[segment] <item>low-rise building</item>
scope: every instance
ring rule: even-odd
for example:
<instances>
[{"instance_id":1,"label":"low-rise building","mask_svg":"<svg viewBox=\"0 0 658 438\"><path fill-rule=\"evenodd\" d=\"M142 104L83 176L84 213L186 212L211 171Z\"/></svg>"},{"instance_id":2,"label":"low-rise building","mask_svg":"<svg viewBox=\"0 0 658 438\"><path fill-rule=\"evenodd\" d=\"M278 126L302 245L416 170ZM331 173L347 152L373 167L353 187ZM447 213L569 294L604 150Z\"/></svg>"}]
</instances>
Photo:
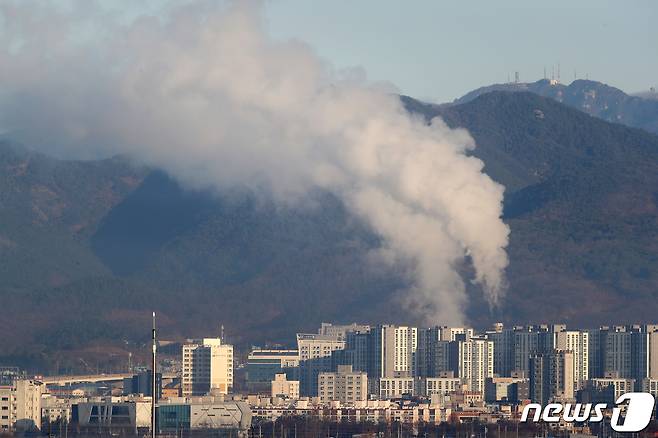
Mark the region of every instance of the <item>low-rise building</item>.
<instances>
[{"instance_id":1,"label":"low-rise building","mask_svg":"<svg viewBox=\"0 0 658 438\"><path fill-rule=\"evenodd\" d=\"M490 377L486 379L485 386L485 400L488 402L498 402L502 401L515 402L529 398L529 379L524 378L506 377Z\"/></svg>"},{"instance_id":2,"label":"low-rise building","mask_svg":"<svg viewBox=\"0 0 658 438\"><path fill-rule=\"evenodd\" d=\"M399 398L403 396L411 396L416 395L414 378L410 377L392 377L388 378L379 378L379 397L382 399L386 399Z\"/></svg>"},{"instance_id":3,"label":"low-rise building","mask_svg":"<svg viewBox=\"0 0 658 438\"><path fill-rule=\"evenodd\" d=\"M123 380L123 395L135 395L152 396L153 375L151 370L145 370ZM156 373L156 393L158 399L162 398L162 387L163 385L161 373Z\"/></svg>"},{"instance_id":4,"label":"low-rise building","mask_svg":"<svg viewBox=\"0 0 658 438\"><path fill-rule=\"evenodd\" d=\"M586 385L585 390L590 389L588 390L602 391L602 393L608 394L608 399L602 402L613 404L622 394L629 392L634 392L635 380L631 379L612 377L606 378L598 378L590 379ZM604 390L609 388L612 389L608 392Z\"/></svg>"},{"instance_id":5,"label":"low-rise building","mask_svg":"<svg viewBox=\"0 0 658 438\"><path fill-rule=\"evenodd\" d=\"M252 393L260 393L264 394L270 392L270 383L274 379L276 374L285 373L288 379L293 380L298 380L300 356L298 350L282 349L267 349L255 348L248 355L246 367L246 382L248 391Z\"/></svg>"},{"instance_id":6,"label":"low-rise building","mask_svg":"<svg viewBox=\"0 0 658 438\"><path fill-rule=\"evenodd\" d=\"M461 389L461 379L454 377L437 377L433 378L421 379L421 391L419 391L419 395L430 397L434 395L445 395L457 392Z\"/></svg>"},{"instance_id":7,"label":"low-rise building","mask_svg":"<svg viewBox=\"0 0 658 438\"><path fill-rule=\"evenodd\" d=\"M151 426L151 398L107 397L88 398L88 401L72 404L71 422L84 431L96 431L100 430L115 433L137 434L140 430L145 431Z\"/></svg>"},{"instance_id":8,"label":"low-rise building","mask_svg":"<svg viewBox=\"0 0 658 438\"><path fill-rule=\"evenodd\" d=\"M166 385L162 389L162 393L161 398L166 399L180 397L181 395L181 385L180 381L173 381Z\"/></svg>"},{"instance_id":9,"label":"low-rise building","mask_svg":"<svg viewBox=\"0 0 658 438\"><path fill-rule=\"evenodd\" d=\"M280 397L290 399L298 399L300 395L299 391L300 389L300 382L297 380L287 380L285 372L280 374L276 374L274 379L271 383L271 393L272 397Z\"/></svg>"},{"instance_id":10,"label":"low-rise building","mask_svg":"<svg viewBox=\"0 0 658 438\"><path fill-rule=\"evenodd\" d=\"M642 392L646 392L651 394L655 397L658 397L658 379L653 379L645 378L647 379L643 379L641 387Z\"/></svg>"},{"instance_id":11,"label":"low-rise building","mask_svg":"<svg viewBox=\"0 0 658 438\"><path fill-rule=\"evenodd\" d=\"M41 416L43 420L51 423L58 422L70 423L72 415L72 406L75 404L86 401L85 399L63 398L55 396L46 393L42 398L41 407Z\"/></svg>"},{"instance_id":12,"label":"low-rise building","mask_svg":"<svg viewBox=\"0 0 658 438\"><path fill-rule=\"evenodd\" d=\"M406 401L394 402L386 400L365 400L345 405L337 401L329 403L314 403L312 399L301 399L291 403L283 404L264 403L262 399L251 401L254 417L263 420L274 421L281 417L308 416L322 420L336 422L361 423L365 422L374 423L389 423L397 421L407 424L417 424L421 422L431 424L439 424L448 420L452 412L451 408L430 403L421 403Z\"/></svg>"},{"instance_id":13,"label":"low-rise building","mask_svg":"<svg viewBox=\"0 0 658 438\"><path fill-rule=\"evenodd\" d=\"M29 379L16 379L11 386L4 386L0 387L0 430L12 431L31 431L41 429L41 398L43 390L43 386L41 382Z\"/></svg>"},{"instance_id":14,"label":"low-rise building","mask_svg":"<svg viewBox=\"0 0 658 438\"><path fill-rule=\"evenodd\" d=\"M324 403L334 401L339 401L346 404L367 400L368 396L368 378L366 372L353 371L351 365L338 365L338 372L325 372L319 373L318 380L318 394L320 402Z\"/></svg>"},{"instance_id":15,"label":"low-rise building","mask_svg":"<svg viewBox=\"0 0 658 438\"><path fill-rule=\"evenodd\" d=\"M13 386L0 386L0 431L8 431L13 429L15 414L15 410L13 401L14 397L14 390Z\"/></svg>"},{"instance_id":16,"label":"low-rise building","mask_svg":"<svg viewBox=\"0 0 658 438\"><path fill-rule=\"evenodd\" d=\"M232 431L231 436L247 436L252 419L252 412L247 402L236 400L225 400L221 398L208 396L209 397L199 397L172 399L160 403L157 411L158 427L161 432L176 432L190 430L217 430Z\"/></svg>"}]
</instances>

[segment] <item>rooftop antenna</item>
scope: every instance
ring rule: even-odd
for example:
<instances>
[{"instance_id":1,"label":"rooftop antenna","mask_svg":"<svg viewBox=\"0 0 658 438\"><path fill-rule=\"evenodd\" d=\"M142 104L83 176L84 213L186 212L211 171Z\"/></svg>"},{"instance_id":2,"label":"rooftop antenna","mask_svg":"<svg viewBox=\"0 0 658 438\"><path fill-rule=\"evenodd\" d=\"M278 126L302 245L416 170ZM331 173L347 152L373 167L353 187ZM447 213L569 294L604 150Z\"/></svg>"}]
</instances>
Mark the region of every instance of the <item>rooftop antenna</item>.
<instances>
[{"instance_id":1,"label":"rooftop antenna","mask_svg":"<svg viewBox=\"0 0 658 438\"><path fill-rule=\"evenodd\" d=\"M560 82L560 63L558 63L558 70L557 77L557 81Z\"/></svg>"},{"instance_id":2,"label":"rooftop antenna","mask_svg":"<svg viewBox=\"0 0 658 438\"><path fill-rule=\"evenodd\" d=\"M517 83L518 85L519 81L519 73L517 70L515 73L515 83Z\"/></svg>"},{"instance_id":3,"label":"rooftop antenna","mask_svg":"<svg viewBox=\"0 0 658 438\"><path fill-rule=\"evenodd\" d=\"M545 81L547 78L547 70L545 65L544 67L544 73L543 77Z\"/></svg>"},{"instance_id":4,"label":"rooftop antenna","mask_svg":"<svg viewBox=\"0 0 658 438\"><path fill-rule=\"evenodd\" d=\"M224 325L222 324L220 328L220 338L222 342L223 344L224 342Z\"/></svg>"},{"instance_id":5,"label":"rooftop antenna","mask_svg":"<svg viewBox=\"0 0 658 438\"><path fill-rule=\"evenodd\" d=\"M156 400L157 396L156 377L156 314L154 311L152 314L152 380L152 384L151 391L152 389L151 414L151 437L156 438Z\"/></svg>"}]
</instances>

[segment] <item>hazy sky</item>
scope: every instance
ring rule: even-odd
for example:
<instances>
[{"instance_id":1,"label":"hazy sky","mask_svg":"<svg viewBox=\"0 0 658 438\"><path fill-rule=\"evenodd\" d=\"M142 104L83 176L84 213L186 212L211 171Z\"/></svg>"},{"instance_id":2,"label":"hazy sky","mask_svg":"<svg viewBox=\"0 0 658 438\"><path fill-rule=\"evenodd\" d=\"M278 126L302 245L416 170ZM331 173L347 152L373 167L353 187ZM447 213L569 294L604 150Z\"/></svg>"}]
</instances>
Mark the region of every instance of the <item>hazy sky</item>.
<instances>
[{"instance_id":1,"label":"hazy sky","mask_svg":"<svg viewBox=\"0 0 658 438\"><path fill-rule=\"evenodd\" d=\"M543 78L545 66L548 74L560 64L562 82L569 83L577 76L602 81L630 93L648 90L652 86L658 88L658 0L554 0L550 1L516 0L447 1L443 0L265 0L266 18L272 35L277 38L297 38L310 44L319 54L337 67L363 67L371 79L393 82L402 93L432 101L449 101L479 86L508 81L518 71L522 82ZM179 4L188 0L98 0L114 10L158 12L166 4ZM54 3L84 5L89 0L56 0Z\"/></svg>"},{"instance_id":2,"label":"hazy sky","mask_svg":"<svg viewBox=\"0 0 658 438\"><path fill-rule=\"evenodd\" d=\"M475 274L468 280L480 285L489 304L499 304L506 290L505 274L509 228L501 219L504 188L483 172L484 163L467 152L476 145L466 130L452 130L439 119L429 123L406 112L397 96L354 75L347 77L334 71L306 45L289 40L274 44L263 24L261 6L255 2L236 2L224 10L202 4L172 9L169 22L145 18L124 29L107 16L113 14L78 0L73 14L63 14L45 3L42 8L23 5L0 17L0 24L9 22L10 38L0 33L0 89L6 94L0 101L0 124L10 127L11 137L19 143L76 156L127 154L142 163L165 170L189 187L228 192L247 189L284 207L298 207L319 191L338 197L349 213L363 221L382 239L378 251L367 256L380 270L384 265L401 273L410 285L396 297L428 325L437 323L463 325L468 297L459 268L467 255Z\"/></svg>"},{"instance_id":3,"label":"hazy sky","mask_svg":"<svg viewBox=\"0 0 658 438\"><path fill-rule=\"evenodd\" d=\"M551 1L507 0L503 1L377 0L342 0L320 1L298 0L272 0L267 3L267 16L272 33L276 37L295 37L308 42L324 57L339 67L358 65L364 67L371 78L392 81L405 94L436 101L451 100L481 85L505 81L519 70L521 82L542 79L545 65L550 78L552 66L560 63L562 82L572 82L575 69L579 78L589 77L618 87L628 92L643 91L651 86L658 86L658 0L626 1L585 0Z\"/></svg>"}]
</instances>

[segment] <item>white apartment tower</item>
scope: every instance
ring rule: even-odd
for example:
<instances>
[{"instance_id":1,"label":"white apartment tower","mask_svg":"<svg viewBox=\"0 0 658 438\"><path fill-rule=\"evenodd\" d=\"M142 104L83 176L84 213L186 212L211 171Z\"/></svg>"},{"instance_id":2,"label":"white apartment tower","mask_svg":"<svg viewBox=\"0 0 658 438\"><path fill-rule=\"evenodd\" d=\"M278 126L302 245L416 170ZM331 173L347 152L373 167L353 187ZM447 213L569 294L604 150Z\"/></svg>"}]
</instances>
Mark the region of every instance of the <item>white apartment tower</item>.
<instances>
[{"instance_id":1,"label":"white apartment tower","mask_svg":"<svg viewBox=\"0 0 658 438\"><path fill-rule=\"evenodd\" d=\"M474 391L479 391L484 394L486 378L494 376L494 342L487 339L471 337L469 341L457 341L454 343L456 356L456 365L458 376L464 384L468 385L469 390Z\"/></svg>"},{"instance_id":2,"label":"white apartment tower","mask_svg":"<svg viewBox=\"0 0 658 438\"><path fill-rule=\"evenodd\" d=\"M211 394L228 394L233 388L233 345L223 344L220 338L205 338L201 340L191 342L183 345L182 376L182 390L183 396L197 396Z\"/></svg>"},{"instance_id":3,"label":"white apartment tower","mask_svg":"<svg viewBox=\"0 0 658 438\"><path fill-rule=\"evenodd\" d=\"M414 327L389 325L377 326L375 333L374 348L373 347L375 373L378 378L409 377L414 377L416 366L415 362L418 345L418 330Z\"/></svg>"},{"instance_id":4,"label":"white apartment tower","mask_svg":"<svg viewBox=\"0 0 658 438\"><path fill-rule=\"evenodd\" d=\"M581 389L589 378L589 333L585 331L561 331L556 334L556 348L560 350L571 351L573 354L573 365L574 385L575 389Z\"/></svg>"}]
</instances>

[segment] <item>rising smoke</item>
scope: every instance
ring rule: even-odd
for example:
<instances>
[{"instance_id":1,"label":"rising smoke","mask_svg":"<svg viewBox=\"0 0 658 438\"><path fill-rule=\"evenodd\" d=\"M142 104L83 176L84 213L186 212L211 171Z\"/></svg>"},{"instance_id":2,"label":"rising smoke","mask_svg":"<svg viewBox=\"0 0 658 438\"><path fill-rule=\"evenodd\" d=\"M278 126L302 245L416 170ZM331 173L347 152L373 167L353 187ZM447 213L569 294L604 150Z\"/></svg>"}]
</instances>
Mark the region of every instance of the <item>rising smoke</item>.
<instances>
[{"instance_id":1,"label":"rising smoke","mask_svg":"<svg viewBox=\"0 0 658 438\"><path fill-rule=\"evenodd\" d=\"M508 229L501 219L503 188L483 173L483 162L466 154L475 144L466 131L449 129L439 118L428 124L407 114L396 95L353 74L335 70L301 41L273 41L264 30L261 3L243 0L220 7L213 2L195 1L174 7L161 17L145 16L124 22L84 0L68 12L39 2L21 2L0 4L0 125L15 139L33 147L70 156L85 157L121 153L151 165L161 167L189 186L221 190L243 185L280 203L299 204L312 189L321 188L339 196L351 212L365 221L383 240L379 261L410 267L411 290L405 291L407 304L433 323L462 323L466 296L463 281L456 269L468 255L475 269L475 281L481 285L490 304L496 304L504 291Z\"/></svg>"}]
</instances>

